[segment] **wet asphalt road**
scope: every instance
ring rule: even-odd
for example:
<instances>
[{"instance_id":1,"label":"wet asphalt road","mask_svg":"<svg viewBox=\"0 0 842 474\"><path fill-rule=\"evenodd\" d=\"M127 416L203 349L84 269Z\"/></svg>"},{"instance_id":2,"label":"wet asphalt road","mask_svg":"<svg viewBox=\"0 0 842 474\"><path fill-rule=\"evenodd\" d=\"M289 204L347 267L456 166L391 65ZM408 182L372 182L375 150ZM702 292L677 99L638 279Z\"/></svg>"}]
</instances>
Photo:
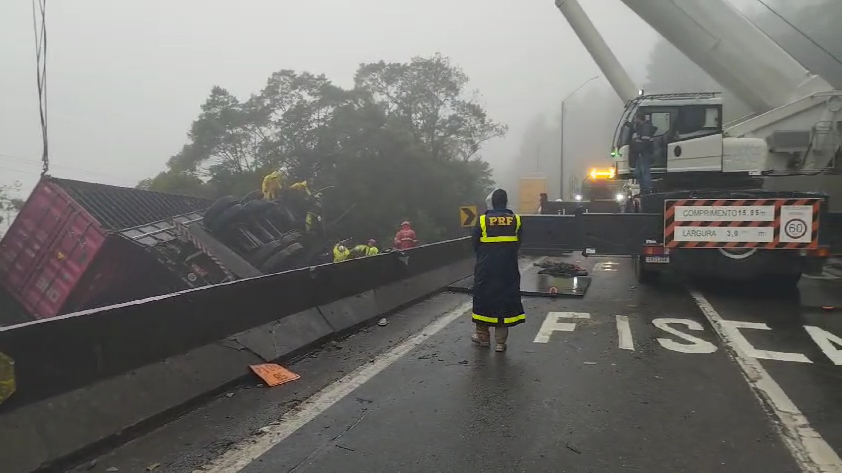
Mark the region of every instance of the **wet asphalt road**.
<instances>
[{"instance_id":1,"label":"wet asphalt road","mask_svg":"<svg viewBox=\"0 0 842 474\"><path fill-rule=\"evenodd\" d=\"M729 329L739 325L728 321L766 323L770 329L737 328L746 339L719 337L685 284L670 277L653 288L635 284L628 259L589 259L582 263L592 270L593 282L584 299L524 298L528 322L512 330L507 353L471 346L469 314L462 315L416 346L403 340L469 300L468 295L442 294L391 317L389 326L370 328L289 366L303 376L297 382L267 390L248 386L236 389L172 423L102 457L90 471L137 471L159 462L162 471L189 471L221 459L247 472L524 471L632 471L779 472L809 468L811 457L781 439L790 415L782 423L775 409L762 405L731 353L748 353L834 451L842 452L842 369L831 360L842 365L842 340L827 342L842 336L842 313L820 309L842 301L842 280L803 280L800 297L745 289L699 288L699 292ZM366 380L349 378L346 396L297 412L295 406L360 366L380 367L384 351L397 345L407 351ZM282 415L308 415L295 431ZM808 331L820 338L823 350Z\"/></svg>"}]
</instances>

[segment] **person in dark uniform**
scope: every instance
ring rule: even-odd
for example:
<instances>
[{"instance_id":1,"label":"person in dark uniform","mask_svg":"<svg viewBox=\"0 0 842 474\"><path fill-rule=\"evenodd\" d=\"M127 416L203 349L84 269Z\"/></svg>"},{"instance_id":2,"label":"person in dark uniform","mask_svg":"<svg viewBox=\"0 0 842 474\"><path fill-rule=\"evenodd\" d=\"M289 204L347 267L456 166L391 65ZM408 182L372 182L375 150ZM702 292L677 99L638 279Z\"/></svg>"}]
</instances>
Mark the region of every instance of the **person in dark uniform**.
<instances>
[{"instance_id":1,"label":"person in dark uniform","mask_svg":"<svg viewBox=\"0 0 842 474\"><path fill-rule=\"evenodd\" d=\"M634 172L640 186L641 194L647 194L651 192L652 188L651 169L654 158L654 146L653 139L658 129L646 118L645 113L639 113L635 116L634 125L635 136L634 141L634 146L637 152L637 159Z\"/></svg>"},{"instance_id":2,"label":"person in dark uniform","mask_svg":"<svg viewBox=\"0 0 842 474\"><path fill-rule=\"evenodd\" d=\"M490 347L491 327L495 327L494 332L497 353L505 351L509 328L522 323L526 320L520 294L520 272L518 262L521 234L521 218L507 208L507 193L501 189L495 189L487 199L488 210L481 215L473 232L473 242L476 255L474 274L473 309L472 319L475 324L475 332L471 338L472 342L483 347Z\"/></svg>"}]
</instances>

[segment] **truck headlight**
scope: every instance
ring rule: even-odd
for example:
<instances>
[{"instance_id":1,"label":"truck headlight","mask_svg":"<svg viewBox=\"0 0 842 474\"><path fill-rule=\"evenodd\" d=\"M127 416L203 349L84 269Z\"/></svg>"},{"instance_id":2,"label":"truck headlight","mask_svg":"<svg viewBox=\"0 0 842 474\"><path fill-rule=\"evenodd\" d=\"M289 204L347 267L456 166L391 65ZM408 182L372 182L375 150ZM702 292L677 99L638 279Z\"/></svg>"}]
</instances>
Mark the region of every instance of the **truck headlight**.
<instances>
[{"instance_id":1,"label":"truck headlight","mask_svg":"<svg viewBox=\"0 0 842 474\"><path fill-rule=\"evenodd\" d=\"M615 198L617 202L622 203L625 199L625 195L621 193L617 193L619 194L616 194Z\"/></svg>"},{"instance_id":2,"label":"truck headlight","mask_svg":"<svg viewBox=\"0 0 842 474\"><path fill-rule=\"evenodd\" d=\"M576 194L574 197L574 198L576 201L580 201L582 200L582 196L580 194Z\"/></svg>"}]
</instances>

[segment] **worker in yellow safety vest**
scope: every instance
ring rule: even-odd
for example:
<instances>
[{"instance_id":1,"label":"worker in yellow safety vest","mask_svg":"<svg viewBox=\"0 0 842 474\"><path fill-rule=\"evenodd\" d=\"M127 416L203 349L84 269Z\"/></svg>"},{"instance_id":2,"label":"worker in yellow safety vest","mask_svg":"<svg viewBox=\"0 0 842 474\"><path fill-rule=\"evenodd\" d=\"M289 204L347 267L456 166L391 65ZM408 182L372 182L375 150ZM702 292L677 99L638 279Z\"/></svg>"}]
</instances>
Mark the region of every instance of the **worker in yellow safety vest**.
<instances>
[{"instance_id":1,"label":"worker in yellow safety vest","mask_svg":"<svg viewBox=\"0 0 842 474\"><path fill-rule=\"evenodd\" d=\"M351 250L351 254L353 258L365 257L366 256L371 256L379 254L379 250L376 246L376 241L373 239L369 239L367 244L361 244L356 246Z\"/></svg>"},{"instance_id":2,"label":"worker in yellow safety vest","mask_svg":"<svg viewBox=\"0 0 842 474\"><path fill-rule=\"evenodd\" d=\"M333 248L333 263L338 263L349 259L351 254L350 250L345 247L342 242L338 242Z\"/></svg>"},{"instance_id":3,"label":"worker in yellow safety vest","mask_svg":"<svg viewBox=\"0 0 842 474\"><path fill-rule=\"evenodd\" d=\"M283 185L286 178L280 171L273 171L264 177L261 188L262 193L265 200L275 200Z\"/></svg>"}]
</instances>

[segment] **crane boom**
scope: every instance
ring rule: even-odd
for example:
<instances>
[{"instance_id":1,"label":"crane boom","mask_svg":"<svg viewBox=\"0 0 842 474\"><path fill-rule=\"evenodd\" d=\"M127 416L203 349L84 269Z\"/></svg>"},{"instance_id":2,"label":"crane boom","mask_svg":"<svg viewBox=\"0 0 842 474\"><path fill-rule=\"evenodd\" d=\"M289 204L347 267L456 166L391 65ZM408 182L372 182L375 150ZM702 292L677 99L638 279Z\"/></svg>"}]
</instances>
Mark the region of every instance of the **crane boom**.
<instances>
[{"instance_id":1,"label":"crane boom","mask_svg":"<svg viewBox=\"0 0 842 474\"><path fill-rule=\"evenodd\" d=\"M622 0L625 5L718 82L736 95L756 113L763 113L792 102L812 93L833 90L825 80L810 73L726 0Z\"/></svg>"},{"instance_id":2,"label":"crane boom","mask_svg":"<svg viewBox=\"0 0 842 474\"><path fill-rule=\"evenodd\" d=\"M626 103L638 96L639 88L635 86L629 75L621 65L616 57L582 8L577 0L555 0L555 5L565 17L622 101Z\"/></svg>"}]
</instances>

